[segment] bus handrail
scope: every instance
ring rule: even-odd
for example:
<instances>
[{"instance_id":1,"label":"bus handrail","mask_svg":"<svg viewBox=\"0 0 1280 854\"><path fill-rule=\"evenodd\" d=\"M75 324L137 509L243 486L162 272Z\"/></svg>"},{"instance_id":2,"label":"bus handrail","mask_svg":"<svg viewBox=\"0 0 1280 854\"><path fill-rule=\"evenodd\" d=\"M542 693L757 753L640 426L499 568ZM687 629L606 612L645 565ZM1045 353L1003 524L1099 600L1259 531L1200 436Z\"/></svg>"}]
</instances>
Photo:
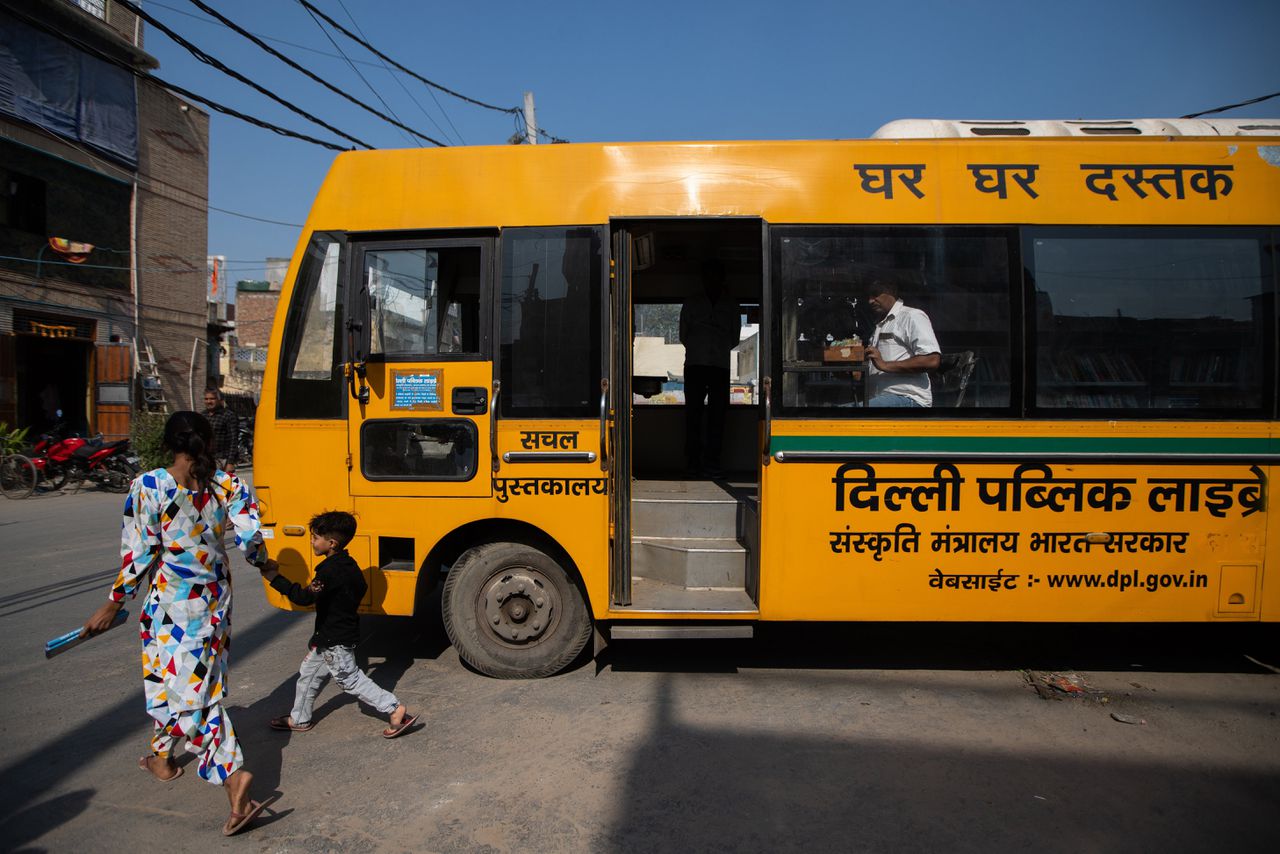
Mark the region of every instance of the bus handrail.
<instances>
[{"instance_id":1,"label":"bus handrail","mask_svg":"<svg viewBox=\"0 0 1280 854\"><path fill-rule=\"evenodd\" d=\"M492 386L492 393L490 401L490 434L491 466L493 472L497 473L500 469L500 458L498 454L497 423L497 416L499 400L501 389L501 381L494 379Z\"/></svg>"},{"instance_id":2,"label":"bus handrail","mask_svg":"<svg viewBox=\"0 0 1280 854\"><path fill-rule=\"evenodd\" d=\"M607 446L607 429L608 395L609 382L607 378L602 378L600 384L601 390L599 422L600 420L599 433L600 452L599 456L601 471L609 472L609 462Z\"/></svg>"},{"instance_id":3,"label":"bus handrail","mask_svg":"<svg viewBox=\"0 0 1280 854\"><path fill-rule=\"evenodd\" d=\"M771 437L772 407L771 402L771 377L765 376L762 381L762 385L764 401L764 417L762 444L763 466L769 466L771 457L770 453Z\"/></svg>"}]
</instances>

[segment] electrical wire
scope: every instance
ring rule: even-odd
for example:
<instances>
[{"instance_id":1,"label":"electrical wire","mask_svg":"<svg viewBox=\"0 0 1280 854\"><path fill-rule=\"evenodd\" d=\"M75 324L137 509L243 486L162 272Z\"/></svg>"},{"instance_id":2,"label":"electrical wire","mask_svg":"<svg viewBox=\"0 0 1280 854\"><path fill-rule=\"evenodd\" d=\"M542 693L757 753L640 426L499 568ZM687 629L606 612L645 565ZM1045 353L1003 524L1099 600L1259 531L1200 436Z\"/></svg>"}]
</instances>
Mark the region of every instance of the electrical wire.
<instances>
[{"instance_id":1,"label":"electrical wire","mask_svg":"<svg viewBox=\"0 0 1280 854\"><path fill-rule=\"evenodd\" d=\"M342 59L340 55L276 37L266 35L262 33L254 32L256 36L266 41L287 46L293 48L333 59ZM165 9L175 14L187 17L202 24L219 27L223 29L231 29L225 25L211 20L206 17L154 0L149 0L149 5ZM354 62L374 68L383 67L376 63L357 59Z\"/></svg>"},{"instance_id":2,"label":"electrical wire","mask_svg":"<svg viewBox=\"0 0 1280 854\"><path fill-rule=\"evenodd\" d=\"M404 83L385 60L380 59L381 66L431 123L445 135L448 136L447 132L433 118L413 95ZM433 89L428 88L427 90L436 106L452 129L454 136L461 144L466 145L465 141L437 97ZM367 40L367 36L360 27L357 21L342 0L337 1L359 34ZM353 61L348 59L349 63Z\"/></svg>"},{"instance_id":3,"label":"electrical wire","mask_svg":"<svg viewBox=\"0 0 1280 854\"><path fill-rule=\"evenodd\" d=\"M130 0L116 0L119 4L161 31L176 43L184 48L198 60L216 69L271 99L292 112L368 150L375 147L360 139L344 132L274 93L242 74L230 68L195 45L187 40ZM208 103L220 112L225 112L206 100L200 99L204 103Z\"/></svg>"},{"instance_id":4,"label":"electrical wire","mask_svg":"<svg viewBox=\"0 0 1280 854\"><path fill-rule=\"evenodd\" d=\"M309 12L312 20L333 46L342 56L342 58L356 75L383 105L394 114L394 111L380 94L356 67L330 34L313 14ZM438 141L432 140L436 145L444 146ZM414 141L410 138L406 137L412 145Z\"/></svg>"},{"instance_id":5,"label":"electrical wire","mask_svg":"<svg viewBox=\"0 0 1280 854\"><path fill-rule=\"evenodd\" d=\"M265 218L211 205L206 197L199 196L170 182L139 169L132 171L109 162L96 155L92 150L76 141L60 136L36 124L34 128L58 142L78 150L90 159L102 170L113 170L123 174L129 180L136 180L148 192L157 193L152 184L161 184L201 200L204 204L198 205L175 198L170 193L163 196L168 201L195 210L212 210L225 214L259 222L297 228L302 228L301 224Z\"/></svg>"},{"instance_id":6,"label":"electrical wire","mask_svg":"<svg viewBox=\"0 0 1280 854\"><path fill-rule=\"evenodd\" d=\"M469 97L428 79L407 68L375 48L365 40L345 28L307 0L296 0L300 5L321 18L332 27L359 44L375 55L428 86L477 106L503 113L520 113L520 107L504 108Z\"/></svg>"},{"instance_id":7,"label":"electrical wire","mask_svg":"<svg viewBox=\"0 0 1280 854\"><path fill-rule=\"evenodd\" d=\"M1262 102L1273 98L1280 97L1280 91L1241 102L1186 115L1180 117L1186 119L1196 118Z\"/></svg>"},{"instance_id":8,"label":"electrical wire","mask_svg":"<svg viewBox=\"0 0 1280 854\"><path fill-rule=\"evenodd\" d=\"M368 105L325 80L260 39L200 0L188 0L195 6L245 38L251 41L260 48L324 87L364 110L420 138L438 145L445 145L433 138L414 129Z\"/></svg>"},{"instance_id":9,"label":"electrical wire","mask_svg":"<svg viewBox=\"0 0 1280 854\"><path fill-rule=\"evenodd\" d=\"M139 77L152 80L160 85L186 97L203 104L216 111L242 120L261 128L269 130L279 135L312 143L334 151L345 152L347 148L269 123L243 113L176 85L167 82L153 74L136 73ZM347 136L339 131L334 131L343 137ZM359 143L367 148L372 148L365 143Z\"/></svg>"},{"instance_id":10,"label":"electrical wire","mask_svg":"<svg viewBox=\"0 0 1280 854\"><path fill-rule=\"evenodd\" d=\"M246 214L210 205L206 205L209 209L246 219L264 223L290 227L295 228L303 228L302 224L288 222L264 218Z\"/></svg>"},{"instance_id":11,"label":"electrical wire","mask_svg":"<svg viewBox=\"0 0 1280 854\"><path fill-rule=\"evenodd\" d=\"M50 258L31 258L19 256L0 255L0 261L11 261L27 263L39 266L64 266L85 269L94 269L120 271L135 270L139 272L160 272L176 274L207 274L206 268L193 266L189 269L161 266L142 266L134 267L126 265L111 265L80 263L68 261L60 261ZM264 265L259 264L257 266L237 267L224 267L224 271L239 272L264 269ZM199 263L205 263L207 259L199 259Z\"/></svg>"}]
</instances>

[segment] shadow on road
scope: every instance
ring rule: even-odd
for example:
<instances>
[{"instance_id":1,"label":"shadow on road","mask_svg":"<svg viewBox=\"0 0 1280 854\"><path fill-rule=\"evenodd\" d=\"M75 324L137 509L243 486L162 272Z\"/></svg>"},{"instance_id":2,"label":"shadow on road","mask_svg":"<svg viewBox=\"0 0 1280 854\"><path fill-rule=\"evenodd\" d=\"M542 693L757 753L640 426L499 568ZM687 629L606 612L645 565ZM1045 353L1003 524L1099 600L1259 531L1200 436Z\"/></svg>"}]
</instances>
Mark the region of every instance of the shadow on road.
<instances>
[{"instance_id":1,"label":"shadow on road","mask_svg":"<svg viewBox=\"0 0 1280 854\"><path fill-rule=\"evenodd\" d=\"M999 727L958 749L942 745L946 732L921 732L918 739L786 737L774 733L688 725L678 720L679 677L667 677L659 692L650 730L620 768L627 782L614 819L592 849L618 852L685 851L1047 851L1196 850L1273 851L1279 834L1273 806L1280 801L1280 778L1263 770L1208 766L1191 755L1144 756L1141 751L1118 759L1055 754L1052 744L1042 753L1004 748ZM839 722L845 734L851 721Z\"/></svg>"},{"instance_id":2,"label":"shadow on road","mask_svg":"<svg viewBox=\"0 0 1280 854\"><path fill-rule=\"evenodd\" d=\"M77 726L75 732L47 732L46 740L32 744L23 756L0 770L0 839L35 838L71 819L84 809L93 794L91 790L75 795L83 798L83 803L70 796L60 796L44 804L38 804L39 799L63 780L70 771L94 756L115 749L122 740L138 739L138 752L145 752L148 738L143 727L146 722L139 683L136 693L101 710L96 716ZM279 754L272 755L250 714L242 724L232 711L232 717L247 758L246 767L257 776L261 763L264 775L254 786L255 795L279 784ZM231 673L251 663L257 650L265 648L290 625L290 615L276 611L244 630L232 632L236 650L248 650L242 654L232 653ZM65 749L65 741L73 739L77 748L74 755ZM137 773L128 766L121 766L120 777ZM128 786L135 785L130 775Z\"/></svg>"},{"instance_id":3,"label":"shadow on road","mask_svg":"<svg viewBox=\"0 0 1280 854\"><path fill-rule=\"evenodd\" d=\"M1260 673L1275 672L1245 656L1273 665L1280 665L1280 634L1274 626L1238 624L1103 624L841 623L769 623L757 625L755 638L742 640L686 641L618 641L608 647L601 662L618 672L730 672L750 668L878 670L1059 670Z\"/></svg>"}]
</instances>

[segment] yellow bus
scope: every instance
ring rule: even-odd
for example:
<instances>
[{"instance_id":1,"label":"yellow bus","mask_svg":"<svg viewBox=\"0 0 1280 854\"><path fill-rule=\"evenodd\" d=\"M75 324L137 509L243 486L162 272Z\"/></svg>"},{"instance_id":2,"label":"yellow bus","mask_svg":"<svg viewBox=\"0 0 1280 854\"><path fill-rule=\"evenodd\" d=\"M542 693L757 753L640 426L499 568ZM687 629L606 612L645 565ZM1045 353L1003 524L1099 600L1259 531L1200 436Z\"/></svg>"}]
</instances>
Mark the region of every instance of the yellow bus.
<instances>
[{"instance_id":1,"label":"yellow bus","mask_svg":"<svg viewBox=\"0 0 1280 854\"><path fill-rule=\"evenodd\" d=\"M1116 123L895 121L867 140L543 145L356 152L337 156L309 215L282 292L257 416L255 477L265 525L285 575L301 582L315 569L305 533L309 517L325 508L354 511L360 531L348 550L368 573L367 613L412 615L441 600L444 625L461 659L498 678L550 675L609 637L746 637L760 621L1280 621L1280 522L1272 476L1280 454L1277 414L1277 248L1280 244L1280 121L1125 121ZM709 292L707 277L717 277L738 333L725 359L731 402L690 408L680 336L680 315ZM713 467L686 455L691 431L695 451L722 445Z\"/></svg>"}]
</instances>

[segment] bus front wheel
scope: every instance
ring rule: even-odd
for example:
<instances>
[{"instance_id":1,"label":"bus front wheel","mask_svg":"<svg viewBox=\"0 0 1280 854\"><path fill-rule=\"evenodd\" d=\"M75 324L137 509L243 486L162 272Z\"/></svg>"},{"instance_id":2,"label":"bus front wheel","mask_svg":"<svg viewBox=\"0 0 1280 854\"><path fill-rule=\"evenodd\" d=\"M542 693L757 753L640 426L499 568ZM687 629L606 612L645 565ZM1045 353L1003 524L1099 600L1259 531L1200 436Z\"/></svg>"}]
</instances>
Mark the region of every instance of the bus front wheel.
<instances>
[{"instance_id":1,"label":"bus front wheel","mask_svg":"<svg viewBox=\"0 0 1280 854\"><path fill-rule=\"evenodd\" d=\"M533 546L514 543L491 543L468 550L448 572L443 589L442 616L447 634L462 659L473 668L495 678L535 678L554 675L579 656L591 634L591 621L585 601L568 572L555 560Z\"/></svg>"}]
</instances>

